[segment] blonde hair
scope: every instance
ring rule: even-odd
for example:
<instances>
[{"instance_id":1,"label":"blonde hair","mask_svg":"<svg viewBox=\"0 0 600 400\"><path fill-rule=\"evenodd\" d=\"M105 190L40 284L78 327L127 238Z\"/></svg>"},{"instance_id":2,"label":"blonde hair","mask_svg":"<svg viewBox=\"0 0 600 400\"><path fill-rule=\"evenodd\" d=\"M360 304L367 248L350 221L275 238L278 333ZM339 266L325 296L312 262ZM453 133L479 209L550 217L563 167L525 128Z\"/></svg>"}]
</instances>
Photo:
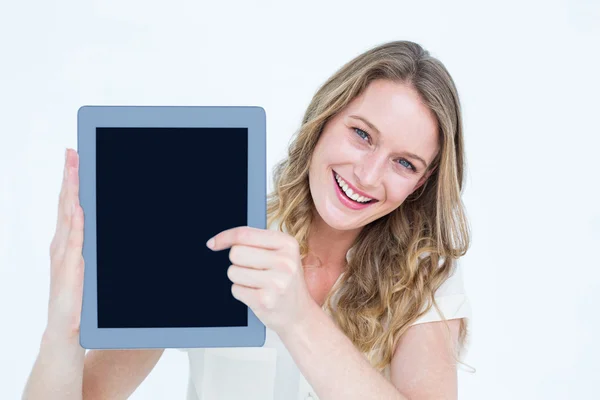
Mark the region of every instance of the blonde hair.
<instances>
[{"instance_id":1,"label":"blonde hair","mask_svg":"<svg viewBox=\"0 0 600 400\"><path fill-rule=\"evenodd\" d=\"M440 150L428 169L432 171L426 183L413 193L394 211L364 226L352 246L346 271L327 296L325 306L330 310L332 296L336 294L334 321L361 352L367 354L372 365L380 371L389 365L398 342L411 324L433 307L445 318L435 301L434 295L439 286L455 271L457 259L465 254L469 246L469 229L461 197L465 167L463 132L459 99L455 85L444 65L416 43L408 41L393 41L373 48L359 55L340 68L316 92L305 113L300 127L288 149L288 157L274 166L274 191L268 195L267 214L268 227L275 221L299 242L302 259L308 254L307 240L315 210L308 183L310 160L324 125L365 90L373 80L384 79L405 84L414 89L437 119ZM467 331L465 320L461 319L459 345L464 348Z\"/></svg>"}]
</instances>

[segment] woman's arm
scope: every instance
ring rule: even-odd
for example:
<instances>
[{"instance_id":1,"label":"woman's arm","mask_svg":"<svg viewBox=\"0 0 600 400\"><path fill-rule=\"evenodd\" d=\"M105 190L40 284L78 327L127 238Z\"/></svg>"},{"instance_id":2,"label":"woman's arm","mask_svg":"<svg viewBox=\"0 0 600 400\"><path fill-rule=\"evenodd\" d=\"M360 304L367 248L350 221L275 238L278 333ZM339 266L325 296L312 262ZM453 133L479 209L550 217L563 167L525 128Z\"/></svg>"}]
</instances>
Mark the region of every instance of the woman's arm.
<instances>
[{"instance_id":1,"label":"woman's arm","mask_svg":"<svg viewBox=\"0 0 600 400\"><path fill-rule=\"evenodd\" d=\"M83 379L83 399L128 399L146 378L164 353L164 349L136 349L134 350L92 350L86 355Z\"/></svg>"},{"instance_id":2,"label":"woman's arm","mask_svg":"<svg viewBox=\"0 0 600 400\"><path fill-rule=\"evenodd\" d=\"M85 356L85 350L80 347L78 336L69 339L59 338L52 338L44 335L38 356L25 387L22 399L27 400L41 399L48 400L58 399L62 400L121 399L127 399L148 375L163 354L164 349L124 350L91 350Z\"/></svg>"},{"instance_id":3,"label":"woman's arm","mask_svg":"<svg viewBox=\"0 0 600 400\"><path fill-rule=\"evenodd\" d=\"M70 338L63 338L51 337L45 333L42 339L38 355L27 382L22 396L22 400L48 399L82 400L82 384L85 354L85 349L80 347L78 335Z\"/></svg>"},{"instance_id":4,"label":"woman's arm","mask_svg":"<svg viewBox=\"0 0 600 400\"><path fill-rule=\"evenodd\" d=\"M84 235L84 214L79 201L79 155L74 151L68 148L65 153L65 163L59 199L56 231L50 246L51 269L50 274L50 296L48 308L48 322L42 338L38 355L23 392L23 399L65 400L94 399L107 398L114 399L127 398L147 376L162 354L164 350L128 350L120 351L110 350L90 351L87 355L79 343L80 313L81 315L84 261L82 254Z\"/></svg>"},{"instance_id":5,"label":"woman's arm","mask_svg":"<svg viewBox=\"0 0 600 400\"><path fill-rule=\"evenodd\" d=\"M427 399L432 394L431 387L437 387L436 398L456 399L456 371L454 365L448 365L449 346L446 331L442 321L413 326L407 331L406 338L400 341L392 361L392 382L387 381L354 346L350 340L341 332L330 318L315 302L313 308L307 313L307 317L279 334L282 340L304 376L314 389L321 400L380 399ZM458 337L458 324L449 320L453 336ZM443 380L442 386L438 383Z\"/></svg>"},{"instance_id":6,"label":"woman's arm","mask_svg":"<svg viewBox=\"0 0 600 400\"><path fill-rule=\"evenodd\" d=\"M457 374L456 363L452 353L458 344L458 339L460 324L460 318L447 321L450 329L451 340L449 340L448 332L444 323L440 321L417 324L410 327L400 340L393 356L390 368L392 383L405 395L411 399L457 399Z\"/></svg>"}]
</instances>

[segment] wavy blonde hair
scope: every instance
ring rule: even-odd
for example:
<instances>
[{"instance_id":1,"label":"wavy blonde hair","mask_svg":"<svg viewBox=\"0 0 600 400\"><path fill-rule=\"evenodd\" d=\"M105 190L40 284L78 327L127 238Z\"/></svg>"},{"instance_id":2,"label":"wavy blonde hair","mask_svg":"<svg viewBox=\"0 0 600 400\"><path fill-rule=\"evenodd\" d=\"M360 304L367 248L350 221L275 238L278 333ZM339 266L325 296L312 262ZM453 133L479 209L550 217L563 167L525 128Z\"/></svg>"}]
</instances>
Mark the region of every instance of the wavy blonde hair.
<instances>
[{"instance_id":1,"label":"wavy blonde hair","mask_svg":"<svg viewBox=\"0 0 600 400\"><path fill-rule=\"evenodd\" d=\"M273 175L274 189L268 196L267 209L268 227L277 219L279 231L284 229L298 240L302 259L308 254L307 240L315 210L308 182L310 160L324 125L358 96L376 79L385 79L409 85L419 93L422 101L433 113L437 120L440 150L429 168L432 172L425 183L392 212L364 226L352 246L346 271L326 297L325 307L331 309L333 295L338 296L335 306L334 321L362 353L367 354L371 364L380 371L389 365L398 342L413 322L433 307L445 318L435 301L434 293L454 271L458 258L465 254L469 246L469 229L461 197L465 167L462 120L458 95L452 78L442 63L417 44L409 41L393 41L373 48L351 60L334 73L317 91L305 112L300 129L296 133L288 149L288 157L275 166ZM465 320L461 319L459 338L460 349L464 347L467 331Z\"/></svg>"}]
</instances>

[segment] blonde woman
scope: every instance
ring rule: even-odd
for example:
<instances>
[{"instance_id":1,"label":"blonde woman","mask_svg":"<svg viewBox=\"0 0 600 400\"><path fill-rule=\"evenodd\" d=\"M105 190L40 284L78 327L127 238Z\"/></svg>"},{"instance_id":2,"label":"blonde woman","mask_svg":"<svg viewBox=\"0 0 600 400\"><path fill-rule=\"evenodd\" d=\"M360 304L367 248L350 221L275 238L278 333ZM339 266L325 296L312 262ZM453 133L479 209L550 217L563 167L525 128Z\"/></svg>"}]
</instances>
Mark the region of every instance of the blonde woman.
<instances>
[{"instance_id":1,"label":"blonde woman","mask_svg":"<svg viewBox=\"0 0 600 400\"><path fill-rule=\"evenodd\" d=\"M469 232L461 197L465 161L460 103L454 83L443 64L414 42L396 41L376 46L348 62L321 86L310 103L285 159L275 167L273 192L268 196L268 230L239 226L216 234L207 244L214 252L229 249L231 265L227 271L233 296L249 306L267 327L266 344L260 348L181 349L189 354L190 368L188 395L189 400L236 399L453 399L457 397L457 363L465 346L470 309L457 261L469 248ZM26 399L124 399L131 395L158 361L164 350L90 351L86 357L78 342L79 316L81 307L83 212L78 202L77 153L69 150L60 198L57 231L51 245L52 277L49 316L40 351L23 394ZM71 204L76 204L72 216L68 212Z\"/></svg>"}]
</instances>

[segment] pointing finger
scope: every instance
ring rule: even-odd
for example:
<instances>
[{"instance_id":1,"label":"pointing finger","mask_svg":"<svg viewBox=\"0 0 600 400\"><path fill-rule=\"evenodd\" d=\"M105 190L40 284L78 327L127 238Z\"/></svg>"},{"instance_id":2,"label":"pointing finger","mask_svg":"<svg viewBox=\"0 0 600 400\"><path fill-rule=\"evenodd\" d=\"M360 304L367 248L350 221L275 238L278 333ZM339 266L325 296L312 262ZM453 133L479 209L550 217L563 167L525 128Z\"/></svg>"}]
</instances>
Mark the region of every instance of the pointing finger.
<instances>
[{"instance_id":1,"label":"pointing finger","mask_svg":"<svg viewBox=\"0 0 600 400\"><path fill-rule=\"evenodd\" d=\"M234 245L240 245L257 247L274 250L282 248L284 243L280 232L262 229L246 226L241 226L222 231L216 235L207 242L207 246L214 251L222 250L233 246ZM211 245L211 240L213 241Z\"/></svg>"}]
</instances>

